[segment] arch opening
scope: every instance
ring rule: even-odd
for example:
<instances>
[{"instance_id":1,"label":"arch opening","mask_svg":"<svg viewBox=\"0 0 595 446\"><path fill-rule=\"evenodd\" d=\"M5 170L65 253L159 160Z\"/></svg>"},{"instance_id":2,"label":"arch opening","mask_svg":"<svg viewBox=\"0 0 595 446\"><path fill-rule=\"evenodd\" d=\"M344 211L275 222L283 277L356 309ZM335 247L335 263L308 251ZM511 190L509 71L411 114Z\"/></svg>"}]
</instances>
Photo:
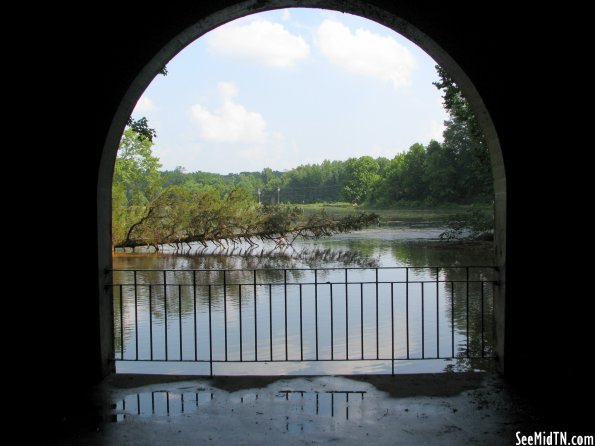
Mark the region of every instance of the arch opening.
<instances>
[{"instance_id":1,"label":"arch opening","mask_svg":"<svg viewBox=\"0 0 595 446\"><path fill-rule=\"evenodd\" d=\"M189 44L211 30L227 22L253 13L285 8L298 7L320 8L348 12L377 22L391 29L412 41L425 51L445 69L461 88L473 109L483 131L490 154L495 194L495 234L496 262L500 269L495 307L497 343L496 348L502 367L504 348L504 288L506 249L506 180L502 155L496 131L488 112L478 92L469 78L452 58L432 39L409 23L389 12L378 8L360 0L345 2L306 0L302 1L280 0L271 0L263 2L244 2L215 12L182 32L161 49L138 75L125 94L112 121L103 150L98 180L98 228L99 264L102 271L109 270L111 266L111 189L114 163L121 134L136 103L148 85L165 64ZM111 301L105 286L110 279L109 275L100 274L101 342L102 349L101 358L105 374L111 371L110 359L113 355Z\"/></svg>"}]
</instances>

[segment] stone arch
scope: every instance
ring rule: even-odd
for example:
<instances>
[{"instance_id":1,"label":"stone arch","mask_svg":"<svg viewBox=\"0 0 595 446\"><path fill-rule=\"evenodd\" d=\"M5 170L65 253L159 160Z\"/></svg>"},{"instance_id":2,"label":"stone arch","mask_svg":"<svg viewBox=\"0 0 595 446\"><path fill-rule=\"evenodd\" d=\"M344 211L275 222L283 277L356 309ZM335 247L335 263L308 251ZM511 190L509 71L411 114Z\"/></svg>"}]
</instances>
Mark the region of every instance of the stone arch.
<instances>
[{"instance_id":1,"label":"stone arch","mask_svg":"<svg viewBox=\"0 0 595 446\"><path fill-rule=\"evenodd\" d=\"M472 80L459 65L455 59L427 34L393 12L374 5L368 0L244 0L216 10L183 29L178 34L159 50L137 75L123 95L111 122L103 147L98 176L97 195L100 315L100 341L102 372L105 376L112 371L113 343L111 297L107 291L110 278L105 272L111 268L111 189L114 164L120 137L127 121L138 99L163 66L188 45L211 30L225 23L250 14L277 9L296 7L307 7L341 11L364 17L382 24L412 41L425 51L453 77L464 93L477 117L484 133L490 153L495 193L495 235L496 263L499 267L500 275L495 304L496 326L496 349L502 370L504 362L504 312L506 245L506 178L503 156L496 130L488 110Z\"/></svg>"}]
</instances>

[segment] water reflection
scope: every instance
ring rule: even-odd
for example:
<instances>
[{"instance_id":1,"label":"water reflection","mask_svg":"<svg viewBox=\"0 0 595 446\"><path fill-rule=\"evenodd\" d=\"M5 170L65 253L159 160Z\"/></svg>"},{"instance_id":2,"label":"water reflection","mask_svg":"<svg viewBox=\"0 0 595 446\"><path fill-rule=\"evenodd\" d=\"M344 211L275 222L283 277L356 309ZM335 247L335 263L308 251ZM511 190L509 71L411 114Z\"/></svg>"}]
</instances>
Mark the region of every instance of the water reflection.
<instances>
[{"instance_id":1,"label":"water reflection","mask_svg":"<svg viewBox=\"0 0 595 446\"><path fill-rule=\"evenodd\" d=\"M382 229L337 236L330 239L301 241L291 252L286 251L271 255L264 250L238 251L228 256L212 253L200 256L191 255L143 254L118 256L114 257L114 267L125 269L177 269L173 271L118 272L114 274L115 283L124 284L115 289L115 340L118 359L212 361L255 361L399 359L490 355L493 338L493 288L488 282L496 279L494 269L458 269L455 265L490 265L492 256L491 245L483 243L463 244L425 240L399 239L399 231ZM216 271L228 269L280 268L267 271ZM376 266L416 266L409 269L376 269ZM300 270L312 266L341 269L324 271ZM429 265L452 265L437 269ZM346 266L360 268L346 271ZM209 271L187 271L204 268Z\"/></svg>"},{"instance_id":2,"label":"water reflection","mask_svg":"<svg viewBox=\"0 0 595 446\"><path fill-rule=\"evenodd\" d=\"M127 395L111 406L113 410L110 419L114 422L123 422L128 416L153 417L171 417L209 411L221 407L232 412L239 406L249 406L253 408L262 403L263 410L271 410L272 414L285 417L285 429L289 432L309 431L313 425L313 420L304 421L302 415L335 418L347 420L360 420L364 417L363 403L366 391L358 390L307 391L301 390L281 390L275 393L247 393L240 395L203 389L198 389L191 392L177 392L161 390L131 394Z\"/></svg>"}]
</instances>

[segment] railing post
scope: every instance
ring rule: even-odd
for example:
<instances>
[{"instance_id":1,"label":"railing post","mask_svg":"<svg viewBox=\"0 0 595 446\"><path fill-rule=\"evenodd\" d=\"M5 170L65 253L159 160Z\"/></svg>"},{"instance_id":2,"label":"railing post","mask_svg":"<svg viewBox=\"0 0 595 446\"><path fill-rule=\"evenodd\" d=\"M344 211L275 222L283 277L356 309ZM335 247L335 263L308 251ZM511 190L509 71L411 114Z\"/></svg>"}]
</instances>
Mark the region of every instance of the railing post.
<instances>
[{"instance_id":1,"label":"railing post","mask_svg":"<svg viewBox=\"0 0 595 446\"><path fill-rule=\"evenodd\" d=\"M283 271L283 296L285 305L283 307L285 315L285 360L288 361L289 359L289 353L287 349L287 271L285 268Z\"/></svg>"},{"instance_id":2,"label":"railing post","mask_svg":"<svg viewBox=\"0 0 595 446\"><path fill-rule=\"evenodd\" d=\"M451 336L451 356L454 360L455 356L455 350L454 329L455 322L454 305L455 298L454 285L454 281L451 281Z\"/></svg>"},{"instance_id":3,"label":"railing post","mask_svg":"<svg viewBox=\"0 0 595 446\"><path fill-rule=\"evenodd\" d=\"M182 285L178 283L178 305L179 327L179 347L180 361L184 360L183 359L183 344L182 321Z\"/></svg>"},{"instance_id":4,"label":"railing post","mask_svg":"<svg viewBox=\"0 0 595 446\"><path fill-rule=\"evenodd\" d=\"M149 284L149 324L150 346L150 359L152 362L153 358L153 333L152 312L152 286L154 285Z\"/></svg>"},{"instance_id":5,"label":"railing post","mask_svg":"<svg viewBox=\"0 0 595 446\"><path fill-rule=\"evenodd\" d=\"M406 303L406 348L407 356L406 354L407 359L410 359L410 355L409 334L409 267L406 267L405 293Z\"/></svg>"},{"instance_id":6,"label":"railing post","mask_svg":"<svg viewBox=\"0 0 595 446\"><path fill-rule=\"evenodd\" d=\"M269 336L270 346L269 344L270 352L270 361L273 361L273 335L272 330L273 332L272 316L273 318L272 311L272 284L269 283Z\"/></svg>"},{"instance_id":7,"label":"railing post","mask_svg":"<svg viewBox=\"0 0 595 446\"><path fill-rule=\"evenodd\" d=\"M197 306L196 283L196 271L193 270L193 282L192 280L193 286L193 324L194 346L194 358L195 362L198 361L197 328Z\"/></svg>"},{"instance_id":8,"label":"railing post","mask_svg":"<svg viewBox=\"0 0 595 446\"><path fill-rule=\"evenodd\" d=\"M253 277L254 311L254 347L255 361L258 361L258 351L257 334L258 330L257 325L257 272L256 268L253 272Z\"/></svg>"},{"instance_id":9,"label":"railing post","mask_svg":"<svg viewBox=\"0 0 595 446\"><path fill-rule=\"evenodd\" d=\"M422 281L420 285L421 285L421 322L422 340L421 344L422 354L422 359L425 359L425 311L424 307L425 303L424 288L425 283Z\"/></svg>"},{"instance_id":10,"label":"railing post","mask_svg":"<svg viewBox=\"0 0 595 446\"><path fill-rule=\"evenodd\" d=\"M167 321L168 317L167 308L167 287L166 276L166 272L164 269L163 274L164 299L164 321L165 343L165 359L167 362L168 358L168 326Z\"/></svg>"},{"instance_id":11,"label":"railing post","mask_svg":"<svg viewBox=\"0 0 595 446\"><path fill-rule=\"evenodd\" d=\"M331 361L334 360L334 321L333 300L333 288L332 283L329 283L330 299L330 322L331 348Z\"/></svg>"},{"instance_id":12,"label":"railing post","mask_svg":"<svg viewBox=\"0 0 595 446\"><path fill-rule=\"evenodd\" d=\"M302 284L299 284L299 317L300 339L300 358L303 362L303 324L302 303Z\"/></svg>"},{"instance_id":13,"label":"railing post","mask_svg":"<svg viewBox=\"0 0 595 446\"><path fill-rule=\"evenodd\" d=\"M437 267L436 270L436 347L437 351L436 356L438 360L440 357L440 351L439 346L440 342L439 331L439 290L439 267Z\"/></svg>"},{"instance_id":14,"label":"railing post","mask_svg":"<svg viewBox=\"0 0 595 446\"><path fill-rule=\"evenodd\" d=\"M469 319L469 285L470 287L469 278L469 267L466 267L466 357L468 358L470 357L469 344L469 336L470 332Z\"/></svg>"},{"instance_id":15,"label":"railing post","mask_svg":"<svg viewBox=\"0 0 595 446\"><path fill-rule=\"evenodd\" d=\"M133 275L134 287L134 294L135 328L135 357L138 362L139 356L139 349L138 326L138 305L137 282L137 271L135 270Z\"/></svg>"},{"instance_id":16,"label":"railing post","mask_svg":"<svg viewBox=\"0 0 595 446\"><path fill-rule=\"evenodd\" d=\"M119 286L120 294L120 339L121 343L120 347L121 353L121 360L125 359L124 358L124 332L123 301L123 286L121 285Z\"/></svg>"},{"instance_id":17,"label":"railing post","mask_svg":"<svg viewBox=\"0 0 595 446\"><path fill-rule=\"evenodd\" d=\"M319 358L319 350L318 327L318 274L317 276L318 270L316 269L314 270L315 280L315 290L314 288L315 296L315 332L316 354L316 359L318 362ZM301 298L301 287L300 289L300 300Z\"/></svg>"},{"instance_id":18,"label":"railing post","mask_svg":"<svg viewBox=\"0 0 595 446\"><path fill-rule=\"evenodd\" d=\"M345 268L345 336L346 336L345 340L345 344L346 352L345 354L346 360L349 360L348 348L349 344L349 337L348 332L349 322L348 299L348 270L349 269Z\"/></svg>"},{"instance_id":19,"label":"railing post","mask_svg":"<svg viewBox=\"0 0 595 446\"><path fill-rule=\"evenodd\" d=\"M209 325L209 360L210 372L209 374L211 378L213 375L213 358L212 335L212 286L210 283L208 286L208 301L209 309L208 307Z\"/></svg>"},{"instance_id":20,"label":"railing post","mask_svg":"<svg viewBox=\"0 0 595 446\"><path fill-rule=\"evenodd\" d=\"M242 285L240 283L238 286L238 296L239 318L239 344L240 362L244 361L243 360L243 342L242 321L242 296L241 289Z\"/></svg>"},{"instance_id":21,"label":"railing post","mask_svg":"<svg viewBox=\"0 0 595 446\"><path fill-rule=\"evenodd\" d=\"M481 299L481 358L484 358L484 281L480 281L481 291L480 295Z\"/></svg>"},{"instance_id":22,"label":"railing post","mask_svg":"<svg viewBox=\"0 0 595 446\"><path fill-rule=\"evenodd\" d=\"M391 375L394 376L395 374L395 367L394 361L395 363L394 342L394 282L391 282L391 338Z\"/></svg>"},{"instance_id":23,"label":"railing post","mask_svg":"<svg viewBox=\"0 0 595 446\"><path fill-rule=\"evenodd\" d=\"M364 335L363 308L364 310L363 301L363 282L361 282L360 285L360 327L361 349L361 360L365 359L364 358Z\"/></svg>"},{"instance_id":24,"label":"railing post","mask_svg":"<svg viewBox=\"0 0 595 446\"><path fill-rule=\"evenodd\" d=\"M227 292L226 271L228 270L223 270L223 301L224 323L224 340L225 360L227 363L228 359L228 332L227 309Z\"/></svg>"},{"instance_id":25,"label":"railing post","mask_svg":"<svg viewBox=\"0 0 595 446\"><path fill-rule=\"evenodd\" d=\"M375 271L375 285L376 297L375 295L376 301L376 354L376 358L378 361L379 357L379 293L378 272L378 268L376 268Z\"/></svg>"}]
</instances>

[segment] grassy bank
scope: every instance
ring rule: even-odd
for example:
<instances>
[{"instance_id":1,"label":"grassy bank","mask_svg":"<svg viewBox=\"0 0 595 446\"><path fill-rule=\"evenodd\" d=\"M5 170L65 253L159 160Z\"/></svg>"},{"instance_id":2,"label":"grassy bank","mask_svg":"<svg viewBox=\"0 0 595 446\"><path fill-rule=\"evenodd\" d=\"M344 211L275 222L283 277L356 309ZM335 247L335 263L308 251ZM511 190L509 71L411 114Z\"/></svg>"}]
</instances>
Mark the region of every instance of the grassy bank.
<instances>
[{"instance_id":1,"label":"grassy bank","mask_svg":"<svg viewBox=\"0 0 595 446\"><path fill-rule=\"evenodd\" d=\"M305 216L324 209L328 215L341 216L360 211L373 212L379 215L381 224L418 223L441 223L445 222L452 216L466 212L471 206L457 205L453 205L448 207L427 209L415 208L377 209L352 206L350 203L339 203L321 203L300 205L304 210Z\"/></svg>"}]
</instances>

